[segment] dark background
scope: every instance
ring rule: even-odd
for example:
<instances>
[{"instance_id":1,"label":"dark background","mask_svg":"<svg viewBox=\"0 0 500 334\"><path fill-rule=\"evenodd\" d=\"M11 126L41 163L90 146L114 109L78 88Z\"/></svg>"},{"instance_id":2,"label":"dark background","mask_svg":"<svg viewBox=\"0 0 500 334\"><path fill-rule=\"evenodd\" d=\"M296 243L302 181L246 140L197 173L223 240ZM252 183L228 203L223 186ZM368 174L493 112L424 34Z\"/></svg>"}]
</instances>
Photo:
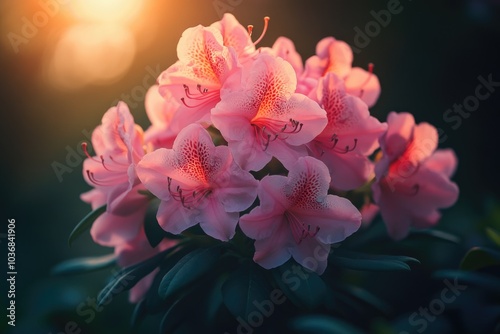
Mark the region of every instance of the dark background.
<instances>
[{"instance_id":1,"label":"dark background","mask_svg":"<svg viewBox=\"0 0 500 334\"><path fill-rule=\"evenodd\" d=\"M78 152L79 145L100 121L103 113L123 95L135 93L131 110L137 122L145 128L149 125L144 109L141 86L153 84L151 69L165 69L176 60L176 44L184 29L198 24L207 25L220 19L214 4L232 4L227 7L243 25L255 24L254 34L258 36L262 28L262 17L271 16L270 27L260 46L270 46L278 36L291 37L304 60L314 54L316 44L322 37L333 36L354 46L355 26L365 31L365 25L374 19L370 11L386 10L388 1L303 1L277 0L165 1L143 0L128 18L106 19L80 15L76 0L61 4L33 36L15 50L7 35L12 32L22 36L23 18L30 20L43 8L39 1L2 0L0 4L0 109L2 113L0 128L2 234L9 218L16 219L17 267L16 297L17 325L13 333L59 333L68 321L75 321L85 333L127 332L132 307L126 304L126 296L120 296L88 323L89 315L79 315L76 310L79 304L96 296L110 272L63 277L52 277L49 270L60 261L75 257L108 253L108 249L94 245L88 235L68 247L67 237L74 226L89 210L89 206L79 200L79 195L89 189L81 175L81 155L74 153L73 161L67 161L69 152ZM390 111L408 111L414 114L417 122L428 121L444 131L442 147L452 147L458 155L459 166L454 178L462 192L456 206L446 211L439 228L462 236L461 245L433 244L428 249L413 250L423 263L411 276L376 275L371 278L386 280L387 284L373 284L373 291L384 297L401 312L388 321L395 321L429 301L437 286L429 280L429 272L436 268L455 268L469 247L487 242L480 228L497 205L500 167L498 141L500 118L500 87L455 129L443 119L444 112L474 93L480 76L500 82L500 1L445 1L401 0L402 10L354 56L354 65L366 68L368 63L373 62L382 87L382 94L372 113L382 121ZM54 56L71 29L83 25L97 25L114 21L136 45L135 50L118 35L108 40L100 34L73 35L72 45L57 63ZM101 66L101 74L130 56L130 62L116 77L80 84L84 66ZM108 1L117 7L101 8L97 4L93 10L104 14L120 12L124 2ZM54 169L55 164L66 165L67 171L58 177ZM80 47L91 56L83 57L86 64L78 63ZM7 329L2 311L0 331ZM2 305L6 301L2 282ZM3 254L6 239L0 239ZM104 39L104 44L90 42ZM7 260L2 256L2 269Z\"/></svg>"}]
</instances>

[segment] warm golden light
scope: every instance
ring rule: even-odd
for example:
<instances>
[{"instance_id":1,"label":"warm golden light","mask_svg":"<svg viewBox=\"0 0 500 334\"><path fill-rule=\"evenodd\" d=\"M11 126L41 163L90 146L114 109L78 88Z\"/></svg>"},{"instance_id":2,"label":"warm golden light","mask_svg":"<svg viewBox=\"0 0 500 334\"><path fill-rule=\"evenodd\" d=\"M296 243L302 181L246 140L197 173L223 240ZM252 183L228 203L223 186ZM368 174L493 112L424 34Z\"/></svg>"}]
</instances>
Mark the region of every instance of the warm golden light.
<instances>
[{"instance_id":1,"label":"warm golden light","mask_svg":"<svg viewBox=\"0 0 500 334\"><path fill-rule=\"evenodd\" d=\"M99 24L82 24L71 27L63 34L50 57L46 68L47 80L60 89L76 89L88 84L106 84L116 80L126 73L133 61L136 51L136 46L134 37L129 30L119 25Z\"/></svg>"},{"instance_id":2,"label":"warm golden light","mask_svg":"<svg viewBox=\"0 0 500 334\"><path fill-rule=\"evenodd\" d=\"M73 0L67 5L69 10L75 18L82 20L95 22L120 23L126 23L131 21L139 15L143 6L143 0Z\"/></svg>"}]
</instances>

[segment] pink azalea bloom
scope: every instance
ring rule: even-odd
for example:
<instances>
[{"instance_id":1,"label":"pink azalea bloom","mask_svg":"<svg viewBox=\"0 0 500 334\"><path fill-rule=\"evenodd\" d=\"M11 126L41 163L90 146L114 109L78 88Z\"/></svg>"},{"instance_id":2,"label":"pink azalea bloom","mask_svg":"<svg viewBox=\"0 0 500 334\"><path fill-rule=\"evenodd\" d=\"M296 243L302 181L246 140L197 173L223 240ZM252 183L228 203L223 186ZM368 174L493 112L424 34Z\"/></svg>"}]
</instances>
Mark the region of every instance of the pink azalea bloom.
<instances>
[{"instance_id":1,"label":"pink azalea bloom","mask_svg":"<svg viewBox=\"0 0 500 334\"><path fill-rule=\"evenodd\" d=\"M318 42L316 48L316 55L315 55L306 60L306 75L315 78L320 78L326 75L327 73L332 72L341 78L345 78L350 73L353 60L353 53L350 47L346 42L337 40L332 37L326 37Z\"/></svg>"},{"instance_id":2,"label":"pink azalea bloom","mask_svg":"<svg viewBox=\"0 0 500 334\"><path fill-rule=\"evenodd\" d=\"M204 27L200 25L184 30L177 46L178 61L162 73L158 79L160 94L165 97L168 92L183 105L180 111L184 124L209 121L210 111L220 99L220 89L226 80L234 74L238 74L239 68L236 51L231 47L223 46L224 40L220 30L214 27Z\"/></svg>"},{"instance_id":3,"label":"pink azalea bloom","mask_svg":"<svg viewBox=\"0 0 500 334\"><path fill-rule=\"evenodd\" d=\"M316 54L306 61L305 70L300 80L303 91L306 87L311 87L311 84L306 82L323 77L328 73L332 72L345 81L346 91L350 94L359 97L370 107L374 105L380 94L380 84L377 76L373 74L373 65L369 65L369 72L358 67L352 68L353 55L352 50L348 44L331 37L326 37L317 43Z\"/></svg>"},{"instance_id":4,"label":"pink azalea bloom","mask_svg":"<svg viewBox=\"0 0 500 334\"><path fill-rule=\"evenodd\" d=\"M241 82L237 85L225 85L221 92L221 100L212 111L212 122L220 131L227 142L237 163L245 170L259 170L267 164L273 156L280 160L286 167L294 163L298 157L308 155L304 145L313 139L323 130L327 123L325 111L320 108L318 104L306 96L294 92L296 87L296 78L294 70L290 64L282 59L262 52L256 59L250 68L244 70Z\"/></svg>"},{"instance_id":5,"label":"pink azalea bloom","mask_svg":"<svg viewBox=\"0 0 500 334\"><path fill-rule=\"evenodd\" d=\"M369 70L367 71L359 67L352 68L348 76L344 78L346 90L349 94L360 97L369 107L372 107L377 101L381 91L380 83L377 76L373 72L373 64L369 64Z\"/></svg>"},{"instance_id":6,"label":"pink azalea bloom","mask_svg":"<svg viewBox=\"0 0 500 334\"><path fill-rule=\"evenodd\" d=\"M140 198L145 203L137 207L136 210L126 215L120 215L112 213L108 210L99 216L92 225L90 232L93 240L100 245L113 247L133 239L137 236L139 230L147 210L148 202L144 195ZM80 195L80 198L85 202L91 204L93 211L106 203L107 194L102 190L94 189ZM124 202L127 203L127 198Z\"/></svg>"},{"instance_id":7,"label":"pink azalea bloom","mask_svg":"<svg viewBox=\"0 0 500 334\"><path fill-rule=\"evenodd\" d=\"M261 204L240 219L240 227L247 236L255 240L255 250L254 261L267 269L276 267L284 263L291 257L304 267L322 274L326 267L330 244L340 242L359 229L361 222L361 215L351 202L344 198L327 194L330 177L327 167L320 161L311 157L304 157L299 159L289 172L288 177L276 175L267 176L262 179L259 186L258 195Z\"/></svg>"},{"instance_id":8,"label":"pink azalea bloom","mask_svg":"<svg viewBox=\"0 0 500 334\"><path fill-rule=\"evenodd\" d=\"M119 244L114 251L117 256L117 261L119 266L125 268L139 263L146 260L163 251L174 246L177 242L175 241L164 239L153 249L148 241L143 228L142 228L134 239L124 243ZM149 289L159 269L156 269L140 280L135 286L130 289L129 296L129 301L132 303L136 303L141 300Z\"/></svg>"},{"instance_id":9,"label":"pink azalea bloom","mask_svg":"<svg viewBox=\"0 0 500 334\"><path fill-rule=\"evenodd\" d=\"M285 37L279 37L275 42L272 47L272 51L274 55L284 59L290 63L294 69L297 76L299 78L303 71L303 63L302 58L298 52L296 51L294 43L289 39Z\"/></svg>"},{"instance_id":10,"label":"pink azalea bloom","mask_svg":"<svg viewBox=\"0 0 500 334\"><path fill-rule=\"evenodd\" d=\"M372 186L375 203L379 206L390 236L395 239L403 239L409 232L410 227L425 228L435 225L441 216L437 209L450 207L456 202L459 192L457 185L450 180L457 166L457 159L453 151L449 149L436 151L438 140L437 130L428 123L415 124L412 114L391 112L388 116L388 130L380 139L383 156L376 164L375 169L377 180Z\"/></svg>"},{"instance_id":11,"label":"pink azalea bloom","mask_svg":"<svg viewBox=\"0 0 500 334\"><path fill-rule=\"evenodd\" d=\"M102 118L102 124L95 129L92 135L92 143L96 156L92 157L87 153L88 157L84 162L83 167L84 177L88 184L94 187L95 191L89 192L82 196L83 200L92 204L93 208L107 204L107 212L98 219L94 224L91 231L92 236L96 242L106 245L115 244L120 240L133 238L136 234L142 221L138 218L145 213L148 203L148 198L138 192L144 189L136 175L135 165L144 154L143 139L143 133L141 128L135 123L125 103L121 102L116 106L109 109ZM86 144L82 145L86 152Z\"/></svg>"},{"instance_id":12,"label":"pink azalea bloom","mask_svg":"<svg viewBox=\"0 0 500 334\"><path fill-rule=\"evenodd\" d=\"M360 212L362 216L362 222L363 226L366 226L370 224L375 218L379 212L380 210L378 206L370 202L367 202L361 207Z\"/></svg>"},{"instance_id":13,"label":"pink azalea bloom","mask_svg":"<svg viewBox=\"0 0 500 334\"><path fill-rule=\"evenodd\" d=\"M233 15L229 13L225 13L220 21L214 23L209 27L213 27L220 31L223 38L223 45L227 47L232 47L236 53L240 62L243 63L250 59L256 51L255 44L257 43L252 42L248 29L241 25ZM267 19L265 22L267 27Z\"/></svg>"},{"instance_id":14,"label":"pink azalea bloom","mask_svg":"<svg viewBox=\"0 0 500 334\"><path fill-rule=\"evenodd\" d=\"M158 220L163 229L171 233L178 234L190 227L199 223L205 233L217 239L225 241L231 239L234 235L240 212L245 210L254 202L258 183L251 174L243 170L235 163L227 146L219 146L215 147L209 134L201 125L191 124L181 131L174 142L173 149L159 149L146 155L137 166L138 175L148 190L158 197L161 201L157 215Z\"/></svg>"},{"instance_id":15,"label":"pink azalea bloom","mask_svg":"<svg viewBox=\"0 0 500 334\"><path fill-rule=\"evenodd\" d=\"M158 89L158 85L153 85L148 91L145 97L145 108L151 125L146 131L144 135L144 141L153 145L154 149L162 147L167 148L171 148L175 139L175 138L182 128L187 125L183 121L183 117L177 112L180 106L171 95L167 91L165 97L161 96Z\"/></svg>"},{"instance_id":16,"label":"pink azalea bloom","mask_svg":"<svg viewBox=\"0 0 500 334\"><path fill-rule=\"evenodd\" d=\"M311 155L321 160L328 166L332 179L332 186L340 190L352 190L361 186L373 177L373 165L368 158L378 146L378 138L387 130L387 125L380 122L370 115L367 105L360 99L347 93L342 80L333 73L329 73L320 80L317 89L311 93L310 97L317 101L327 114L328 124L325 128L312 142L307 145L311 152Z\"/></svg>"}]
</instances>

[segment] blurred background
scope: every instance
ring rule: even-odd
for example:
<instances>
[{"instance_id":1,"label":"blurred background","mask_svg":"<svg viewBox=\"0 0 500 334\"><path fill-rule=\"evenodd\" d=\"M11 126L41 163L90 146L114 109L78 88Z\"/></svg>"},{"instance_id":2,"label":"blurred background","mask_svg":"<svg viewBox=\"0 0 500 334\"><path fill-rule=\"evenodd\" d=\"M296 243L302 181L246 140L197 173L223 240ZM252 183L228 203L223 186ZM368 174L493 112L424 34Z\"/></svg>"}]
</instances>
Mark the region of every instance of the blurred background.
<instances>
[{"instance_id":1,"label":"blurred background","mask_svg":"<svg viewBox=\"0 0 500 334\"><path fill-rule=\"evenodd\" d=\"M489 243L484 233L485 224L498 224L500 173L498 129L500 122L500 87L490 86L490 96L462 113L447 113L455 104L472 103L481 78L500 83L500 1L490 0L433 1L401 0L399 13L391 16L390 21L374 30L365 31L375 19L372 11L386 10L392 1L356 0L351 1L229 0L28 0L24 1L2 0L0 4L0 106L2 214L1 234L6 232L7 219L16 219L17 266L16 299L16 329L8 328L3 313L0 331L12 333L70 333L65 324L72 320L83 333L127 333L132 306L128 305L124 294L98 312L89 307L110 274L109 270L85 275L62 277L52 277L49 270L60 261L76 257L109 253L109 249L94 245L88 234L68 248L67 237L74 226L90 209L78 196L90 187L83 181L81 169L84 156L79 146L100 122L105 111L119 100L127 102L136 121L145 128L149 125L143 105L145 92L161 72L176 61L176 43L186 28L200 24L207 25L220 19L223 12L232 12L243 25L254 24L254 34L260 34L264 16L271 16L270 28L259 46L270 46L278 36L291 37L304 60L314 54L316 44L322 37L333 36L356 48L354 65L366 68L371 61L382 85L382 94L372 113L382 121L390 111L411 111L418 122L427 121L441 129L441 147L452 147L458 155L459 166L454 179L462 190L457 206L446 211L438 228L461 236L459 245L435 242L417 246L407 243L402 247L405 253L419 258L423 264L407 274L368 276L366 286L397 309L392 318L380 321L394 323L408 318L408 314L429 302L443 284L433 281L430 273L437 268L457 268L461 258L470 247ZM2 311L6 300L2 283ZM0 245L4 255L5 237ZM368 33L363 37L356 36L360 32ZM146 321L143 332L150 328Z\"/></svg>"}]
</instances>

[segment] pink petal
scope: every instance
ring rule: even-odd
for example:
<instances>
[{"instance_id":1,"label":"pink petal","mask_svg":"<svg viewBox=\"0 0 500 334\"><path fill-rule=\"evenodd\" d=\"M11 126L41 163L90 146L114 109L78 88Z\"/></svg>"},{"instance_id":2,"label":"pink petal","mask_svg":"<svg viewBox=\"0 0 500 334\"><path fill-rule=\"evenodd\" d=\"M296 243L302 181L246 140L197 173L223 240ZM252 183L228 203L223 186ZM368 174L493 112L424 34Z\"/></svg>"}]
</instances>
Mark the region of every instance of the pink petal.
<instances>
[{"instance_id":1,"label":"pink petal","mask_svg":"<svg viewBox=\"0 0 500 334\"><path fill-rule=\"evenodd\" d=\"M207 131L200 124L191 124L182 130L177 137L174 143L173 149L170 153L170 157L166 162L171 168L166 174L174 179L191 186L213 182L218 176L223 171L231 165L232 158L228 149L217 149Z\"/></svg>"},{"instance_id":2,"label":"pink petal","mask_svg":"<svg viewBox=\"0 0 500 334\"><path fill-rule=\"evenodd\" d=\"M314 101L302 94L294 94L287 102L284 107L288 112L285 117L290 118L302 124L301 130L292 135L288 135L285 140L288 144L296 146L305 144L314 139L317 135L321 133L327 124L326 112Z\"/></svg>"},{"instance_id":3,"label":"pink petal","mask_svg":"<svg viewBox=\"0 0 500 334\"><path fill-rule=\"evenodd\" d=\"M223 45L229 47L233 48L240 59L243 59L252 55L255 51L255 47L248 32L246 28L241 25L233 15L229 13L225 13L220 21L214 23L210 26L215 28L221 32L223 39Z\"/></svg>"},{"instance_id":4,"label":"pink petal","mask_svg":"<svg viewBox=\"0 0 500 334\"><path fill-rule=\"evenodd\" d=\"M257 190L259 183L251 174L243 170L233 161L225 173L220 175L217 181L218 186L217 193L213 195L218 198L224 207L226 212L242 212L252 205L256 198L257 194ZM218 147L221 148L228 148L226 147Z\"/></svg>"},{"instance_id":5,"label":"pink petal","mask_svg":"<svg viewBox=\"0 0 500 334\"><path fill-rule=\"evenodd\" d=\"M263 150L262 144L255 139L256 138L248 137L246 140L233 141L229 141L228 145L233 155L234 159L237 163L243 170L252 171L258 171L262 169L265 165L271 161L272 157L268 150Z\"/></svg>"},{"instance_id":6,"label":"pink petal","mask_svg":"<svg viewBox=\"0 0 500 334\"><path fill-rule=\"evenodd\" d=\"M102 119L102 123L103 143L109 155L119 155L125 152L129 155L129 162L133 162L133 151L142 151L142 129L137 127L131 114L126 104L120 101L117 106L109 109L104 115Z\"/></svg>"},{"instance_id":7,"label":"pink petal","mask_svg":"<svg viewBox=\"0 0 500 334\"><path fill-rule=\"evenodd\" d=\"M448 177L450 177L454 174L458 164L458 161L456 155L452 149L442 149L434 152L425 162L425 165L430 169L442 173Z\"/></svg>"},{"instance_id":8,"label":"pink petal","mask_svg":"<svg viewBox=\"0 0 500 334\"><path fill-rule=\"evenodd\" d=\"M380 208L376 205L372 203L368 202L370 203L365 203L360 210L360 212L362 216L362 225L367 226L372 222L380 211Z\"/></svg>"},{"instance_id":9,"label":"pink petal","mask_svg":"<svg viewBox=\"0 0 500 334\"><path fill-rule=\"evenodd\" d=\"M373 117L371 117L367 106L362 100L346 93L343 81L338 76L333 73L328 73L324 78L319 81L317 89L309 94L325 109L328 120L328 124L322 132L315 140L324 142L334 147L335 151L340 151L345 148L345 152L353 151L365 155L371 154L378 146L378 139L383 132L386 131L387 125L381 123Z\"/></svg>"},{"instance_id":10,"label":"pink petal","mask_svg":"<svg viewBox=\"0 0 500 334\"><path fill-rule=\"evenodd\" d=\"M283 176L275 175L263 177L260 183L258 190L258 196L260 201L260 205L252 210L249 214L243 215L240 219L240 226L243 232L249 237L253 239L264 239L269 237L274 233L278 226L278 224L285 211L284 203L286 202L282 191L286 184L287 178Z\"/></svg>"},{"instance_id":11,"label":"pink petal","mask_svg":"<svg viewBox=\"0 0 500 334\"><path fill-rule=\"evenodd\" d=\"M285 142L276 140L270 144L265 152L270 155L268 157L274 156L283 164L286 169L290 169L297 161L301 157L307 156L307 149L305 145L299 146L290 146ZM263 165L261 168L265 166Z\"/></svg>"},{"instance_id":12,"label":"pink petal","mask_svg":"<svg viewBox=\"0 0 500 334\"><path fill-rule=\"evenodd\" d=\"M158 198L164 201L168 200L171 198L167 176L168 171L170 170L166 163L169 158L169 154L167 149L161 148L145 155L136 167L137 175L146 188Z\"/></svg>"},{"instance_id":13,"label":"pink petal","mask_svg":"<svg viewBox=\"0 0 500 334\"><path fill-rule=\"evenodd\" d=\"M350 47L346 42L342 41L334 40L328 46L328 58L329 62L326 69L325 68L325 73L329 72L333 72L342 78L346 76L350 73L353 59L353 55L352 51Z\"/></svg>"},{"instance_id":14,"label":"pink petal","mask_svg":"<svg viewBox=\"0 0 500 334\"><path fill-rule=\"evenodd\" d=\"M85 202L91 204L92 210L94 210L105 204L106 204L106 193L99 189L93 189L89 191L84 193L80 194L80 199Z\"/></svg>"},{"instance_id":15,"label":"pink petal","mask_svg":"<svg viewBox=\"0 0 500 334\"><path fill-rule=\"evenodd\" d=\"M361 224L361 214L356 208L348 199L333 195L328 195L316 208L312 207L308 208L293 208L294 211L302 222L313 227L320 227L315 237L320 241L329 244L340 242L358 230Z\"/></svg>"},{"instance_id":16,"label":"pink petal","mask_svg":"<svg viewBox=\"0 0 500 334\"><path fill-rule=\"evenodd\" d=\"M345 78L346 91L350 94L356 96L360 98L371 108L377 101L381 91L380 83L376 75L358 67L354 67Z\"/></svg>"},{"instance_id":17,"label":"pink petal","mask_svg":"<svg viewBox=\"0 0 500 334\"><path fill-rule=\"evenodd\" d=\"M223 241L227 241L233 237L235 233L235 229L239 218L239 212L233 212L229 213L225 211L224 207L215 195L206 200L204 204L200 209L199 222L201 227L206 234L216 239Z\"/></svg>"},{"instance_id":18,"label":"pink petal","mask_svg":"<svg viewBox=\"0 0 500 334\"><path fill-rule=\"evenodd\" d=\"M400 240L404 238L408 235L411 223L411 217L404 207L398 205L397 200L398 194L395 193L383 194L378 181L372 185L372 189L375 202L380 208L381 215L386 225L388 233L394 240Z\"/></svg>"},{"instance_id":19,"label":"pink petal","mask_svg":"<svg viewBox=\"0 0 500 334\"><path fill-rule=\"evenodd\" d=\"M287 185L283 190L288 203L296 207L301 207L308 208L323 200L327 194L331 178L327 166L320 161L312 157L304 157L299 159L296 163L289 171Z\"/></svg>"},{"instance_id":20,"label":"pink petal","mask_svg":"<svg viewBox=\"0 0 500 334\"><path fill-rule=\"evenodd\" d=\"M405 151L408 145L413 138L413 136L415 125L415 120L411 114L406 112L400 113L390 112L387 118L387 122L388 126L387 131L381 139L380 142L381 147L385 155L392 161L402 155Z\"/></svg>"},{"instance_id":21,"label":"pink petal","mask_svg":"<svg viewBox=\"0 0 500 334\"><path fill-rule=\"evenodd\" d=\"M412 223L413 227L417 228L422 229L430 228L437 224L441 217L441 214L437 211L439 210L435 210L425 216L417 216L413 219Z\"/></svg>"},{"instance_id":22,"label":"pink petal","mask_svg":"<svg viewBox=\"0 0 500 334\"><path fill-rule=\"evenodd\" d=\"M436 149L438 144L438 135L437 131L435 127L427 123L420 123L414 127L414 131L413 140L410 146L405 153L411 161L415 164L422 161L431 156Z\"/></svg>"},{"instance_id":23,"label":"pink petal","mask_svg":"<svg viewBox=\"0 0 500 334\"><path fill-rule=\"evenodd\" d=\"M148 90L145 97L145 106L146 112L150 121L153 125L158 127L167 128L171 122L172 117L175 112L178 108L179 104L173 101L171 96L164 97L160 94L158 88L160 87L157 85L152 85Z\"/></svg>"},{"instance_id":24,"label":"pink petal","mask_svg":"<svg viewBox=\"0 0 500 334\"><path fill-rule=\"evenodd\" d=\"M279 221L275 222L278 226L274 234L268 238L255 240L255 253L253 258L256 263L267 269L275 268L283 264L291 258L290 248L293 247L293 239L289 228L284 222Z\"/></svg>"},{"instance_id":25,"label":"pink petal","mask_svg":"<svg viewBox=\"0 0 500 334\"><path fill-rule=\"evenodd\" d=\"M90 233L94 242L104 246L116 246L134 239L138 234L142 225L147 208L147 205L126 216L120 216L107 212L104 213L96 219L92 226Z\"/></svg>"},{"instance_id":26,"label":"pink petal","mask_svg":"<svg viewBox=\"0 0 500 334\"><path fill-rule=\"evenodd\" d=\"M291 253L295 261L304 267L310 270L315 272L320 275L323 274L327 266L327 261L331 245L325 244L319 241L314 238L306 238L299 244L295 247L291 248Z\"/></svg>"},{"instance_id":27,"label":"pink petal","mask_svg":"<svg viewBox=\"0 0 500 334\"><path fill-rule=\"evenodd\" d=\"M411 205L412 210L418 215L426 215L438 208L446 208L452 206L457 201L459 193L457 185L451 181L449 179L447 175L431 169L424 163L414 177L411 178L410 184L414 183L419 186L417 194L411 198L405 203L408 208Z\"/></svg>"},{"instance_id":28,"label":"pink petal","mask_svg":"<svg viewBox=\"0 0 500 334\"><path fill-rule=\"evenodd\" d=\"M267 54L261 54L255 60L250 69L243 74L242 83L243 89L251 93L260 104L256 106L258 111L265 114L272 112L274 106L282 101L282 99L287 99L291 97L295 90L297 83L295 72L292 66L281 58L274 57Z\"/></svg>"},{"instance_id":29,"label":"pink petal","mask_svg":"<svg viewBox=\"0 0 500 334\"><path fill-rule=\"evenodd\" d=\"M277 56L282 58L290 63L294 69L298 78L302 74L303 70L303 63L300 54L296 51L294 43L289 39L285 37L279 37L275 42L272 47L273 53Z\"/></svg>"},{"instance_id":30,"label":"pink petal","mask_svg":"<svg viewBox=\"0 0 500 334\"><path fill-rule=\"evenodd\" d=\"M346 42L336 40L332 37L327 37L318 42L316 49L316 55L309 58L306 63L304 74L305 77L318 78L325 76L328 72L332 72L343 78L348 75L351 69L353 58L353 54L351 48Z\"/></svg>"},{"instance_id":31,"label":"pink petal","mask_svg":"<svg viewBox=\"0 0 500 334\"><path fill-rule=\"evenodd\" d=\"M165 201L161 201L158 210L157 215L157 219L161 227L166 231L170 233L178 235L188 228L193 226L200 222L197 219L199 212L198 210L190 210L185 208L177 201L173 199Z\"/></svg>"},{"instance_id":32,"label":"pink petal","mask_svg":"<svg viewBox=\"0 0 500 334\"><path fill-rule=\"evenodd\" d=\"M324 153L316 157L325 163L329 169L331 176L331 185L334 189L343 190L353 190L365 184L369 179L373 177L373 165L367 157L354 152L344 153L338 153L324 148Z\"/></svg>"},{"instance_id":33,"label":"pink petal","mask_svg":"<svg viewBox=\"0 0 500 334\"><path fill-rule=\"evenodd\" d=\"M361 221L361 215L351 202L344 198L327 194L330 177L327 167L320 161L311 157L305 157L299 159L294 167L289 171L288 182L284 189L284 192L288 202L288 210L294 213L301 223L309 226L314 229L319 228L316 238L322 242L327 243L332 243L341 241L353 233L359 228Z\"/></svg>"}]
</instances>

